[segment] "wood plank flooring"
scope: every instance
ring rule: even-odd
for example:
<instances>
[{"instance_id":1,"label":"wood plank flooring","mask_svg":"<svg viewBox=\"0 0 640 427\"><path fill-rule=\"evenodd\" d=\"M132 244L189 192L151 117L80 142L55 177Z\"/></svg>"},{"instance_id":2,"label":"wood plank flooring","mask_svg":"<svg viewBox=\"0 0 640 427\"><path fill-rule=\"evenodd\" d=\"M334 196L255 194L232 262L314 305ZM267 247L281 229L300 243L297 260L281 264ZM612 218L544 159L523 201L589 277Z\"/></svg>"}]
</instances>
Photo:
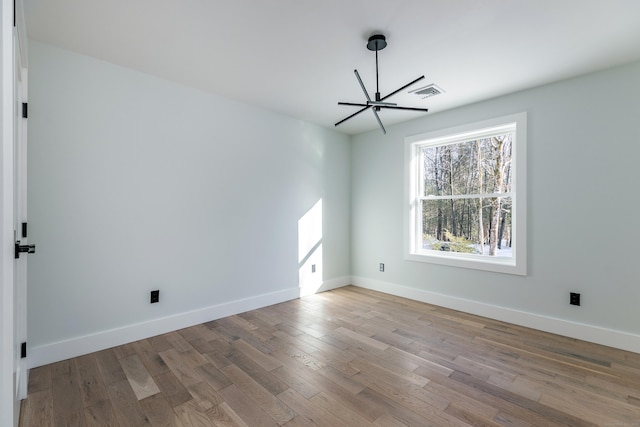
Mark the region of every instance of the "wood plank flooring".
<instances>
[{"instance_id":1,"label":"wood plank flooring","mask_svg":"<svg viewBox=\"0 0 640 427\"><path fill-rule=\"evenodd\" d=\"M546 333L351 286L249 312L31 370L29 394L22 407L21 426L153 426L489 426L640 426L640 355Z\"/></svg>"}]
</instances>

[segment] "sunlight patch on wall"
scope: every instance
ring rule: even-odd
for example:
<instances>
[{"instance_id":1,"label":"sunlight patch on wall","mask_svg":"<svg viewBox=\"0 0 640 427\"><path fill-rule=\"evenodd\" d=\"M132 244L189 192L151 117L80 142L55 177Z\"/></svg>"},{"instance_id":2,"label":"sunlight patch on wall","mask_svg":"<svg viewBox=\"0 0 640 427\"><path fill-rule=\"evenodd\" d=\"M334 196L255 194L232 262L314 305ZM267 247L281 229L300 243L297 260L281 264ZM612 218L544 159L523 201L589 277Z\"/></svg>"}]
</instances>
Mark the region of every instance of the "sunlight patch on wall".
<instances>
[{"instance_id":1,"label":"sunlight patch on wall","mask_svg":"<svg viewBox=\"0 0 640 427\"><path fill-rule=\"evenodd\" d=\"M298 255L300 296L310 295L316 293L323 283L322 221L322 198L304 215L298 220Z\"/></svg>"}]
</instances>

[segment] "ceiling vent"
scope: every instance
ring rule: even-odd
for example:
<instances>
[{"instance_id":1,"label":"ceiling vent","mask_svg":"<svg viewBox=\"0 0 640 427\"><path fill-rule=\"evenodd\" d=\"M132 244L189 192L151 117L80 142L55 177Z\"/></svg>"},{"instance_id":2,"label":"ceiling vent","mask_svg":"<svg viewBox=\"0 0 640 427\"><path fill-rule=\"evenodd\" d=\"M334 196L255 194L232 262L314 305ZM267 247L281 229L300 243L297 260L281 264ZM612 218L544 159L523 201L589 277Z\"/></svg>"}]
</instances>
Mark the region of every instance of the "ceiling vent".
<instances>
[{"instance_id":1,"label":"ceiling vent","mask_svg":"<svg viewBox=\"0 0 640 427\"><path fill-rule=\"evenodd\" d=\"M445 92L441 88L434 84L431 84L424 87L409 91L409 93L419 96L423 99L444 93Z\"/></svg>"}]
</instances>

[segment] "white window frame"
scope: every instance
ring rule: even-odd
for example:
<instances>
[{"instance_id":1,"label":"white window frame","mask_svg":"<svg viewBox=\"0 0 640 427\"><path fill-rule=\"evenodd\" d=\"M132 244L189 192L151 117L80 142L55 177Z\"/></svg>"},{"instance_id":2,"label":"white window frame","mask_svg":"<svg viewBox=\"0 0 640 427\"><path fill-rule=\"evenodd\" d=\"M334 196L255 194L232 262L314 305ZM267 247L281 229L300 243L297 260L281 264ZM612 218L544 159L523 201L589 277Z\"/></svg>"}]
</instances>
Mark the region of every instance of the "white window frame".
<instances>
[{"instance_id":1,"label":"white window frame","mask_svg":"<svg viewBox=\"0 0 640 427\"><path fill-rule=\"evenodd\" d=\"M405 251L404 256L406 260L432 263L444 265L518 275L526 275L527 268L526 239L527 224L526 163L527 118L525 112L411 136L405 137L405 207L404 211L405 225ZM441 145L467 141L493 134L501 128L505 129L515 125L515 131L512 143L512 190L511 194L513 210L512 215L512 230L513 242L511 258L491 257L480 255L428 250L422 249L421 200L424 196L420 192L421 185L418 181L421 165L419 161L421 147Z\"/></svg>"}]
</instances>

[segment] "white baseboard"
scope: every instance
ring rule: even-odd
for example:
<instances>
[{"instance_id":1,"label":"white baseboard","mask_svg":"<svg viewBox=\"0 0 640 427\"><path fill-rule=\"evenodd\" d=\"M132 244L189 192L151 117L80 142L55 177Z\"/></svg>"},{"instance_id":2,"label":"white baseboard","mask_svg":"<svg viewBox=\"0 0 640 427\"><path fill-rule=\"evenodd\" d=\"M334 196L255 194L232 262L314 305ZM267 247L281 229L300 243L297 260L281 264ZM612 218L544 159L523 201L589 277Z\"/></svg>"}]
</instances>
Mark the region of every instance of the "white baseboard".
<instances>
[{"instance_id":1,"label":"white baseboard","mask_svg":"<svg viewBox=\"0 0 640 427\"><path fill-rule=\"evenodd\" d=\"M351 276L343 276L341 277L327 280L322 282L322 284L318 286L300 286L300 297L328 291L334 289L349 285L353 282Z\"/></svg>"},{"instance_id":2,"label":"white baseboard","mask_svg":"<svg viewBox=\"0 0 640 427\"><path fill-rule=\"evenodd\" d=\"M352 280L352 284L356 286L448 308L514 324L599 344L633 352L640 353L640 335L594 326L541 315L478 302L396 284L355 276Z\"/></svg>"},{"instance_id":3,"label":"white baseboard","mask_svg":"<svg viewBox=\"0 0 640 427\"><path fill-rule=\"evenodd\" d=\"M221 304L126 326L66 340L29 348L28 367L32 368L56 362L154 336L248 311L298 298L303 294L302 289L296 287ZM346 276L327 280L313 292L306 290L304 295L321 292L350 284L351 276Z\"/></svg>"},{"instance_id":4,"label":"white baseboard","mask_svg":"<svg viewBox=\"0 0 640 427\"><path fill-rule=\"evenodd\" d=\"M29 369L36 367L177 330L221 318L298 298L302 296L326 291L351 284L361 287L498 320L565 336L625 350L640 353L640 336L624 332L598 327L482 303L387 282L359 277L345 276L324 281L317 289L292 288L247 298L131 325L30 348L27 361Z\"/></svg>"}]
</instances>

